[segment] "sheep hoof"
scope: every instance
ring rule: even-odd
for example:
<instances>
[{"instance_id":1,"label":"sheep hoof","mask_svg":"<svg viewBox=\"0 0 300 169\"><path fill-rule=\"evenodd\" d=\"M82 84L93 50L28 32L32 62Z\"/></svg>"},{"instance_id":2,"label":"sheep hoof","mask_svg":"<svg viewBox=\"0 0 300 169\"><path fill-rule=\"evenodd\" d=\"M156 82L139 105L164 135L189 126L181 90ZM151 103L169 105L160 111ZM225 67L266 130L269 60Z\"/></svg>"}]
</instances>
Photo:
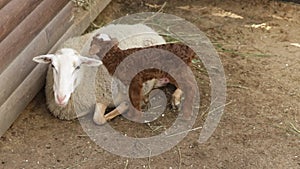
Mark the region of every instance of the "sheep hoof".
<instances>
[{"instance_id":1,"label":"sheep hoof","mask_svg":"<svg viewBox=\"0 0 300 169\"><path fill-rule=\"evenodd\" d=\"M98 103L97 103L95 107L95 110L93 118L94 123L98 125L102 125L106 123L107 122L105 117L104 115L106 107L107 106L102 105L104 104Z\"/></svg>"},{"instance_id":2,"label":"sheep hoof","mask_svg":"<svg viewBox=\"0 0 300 169\"><path fill-rule=\"evenodd\" d=\"M106 123L107 122L104 117L103 115L102 117L94 114L94 118L93 119L95 124L100 125L102 125Z\"/></svg>"},{"instance_id":3,"label":"sheep hoof","mask_svg":"<svg viewBox=\"0 0 300 169\"><path fill-rule=\"evenodd\" d=\"M94 118L96 117L94 116L93 120L96 125L103 125L107 122L104 117L100 117L96 118L98 117Z\"/></svg>"}]
</instances>

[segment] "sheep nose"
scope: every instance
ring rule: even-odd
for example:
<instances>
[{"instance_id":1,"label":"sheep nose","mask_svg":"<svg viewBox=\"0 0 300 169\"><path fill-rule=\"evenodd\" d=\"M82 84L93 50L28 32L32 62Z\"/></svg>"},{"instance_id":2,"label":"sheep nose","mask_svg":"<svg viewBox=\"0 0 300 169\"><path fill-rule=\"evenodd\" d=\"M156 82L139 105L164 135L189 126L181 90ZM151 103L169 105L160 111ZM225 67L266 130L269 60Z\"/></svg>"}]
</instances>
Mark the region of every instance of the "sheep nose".
<instances>
[{"instance_id":1,"label":"sheep nose","mask_svg":"<svg viewBox=\"0 0 300 169\"><path fill-rule=\"evenodd\" d=\"M66 95L62 96L61 95L57 95L57 99L60 104L63 104L63 102L66 97Z\"/></svg>"}]
</instances>

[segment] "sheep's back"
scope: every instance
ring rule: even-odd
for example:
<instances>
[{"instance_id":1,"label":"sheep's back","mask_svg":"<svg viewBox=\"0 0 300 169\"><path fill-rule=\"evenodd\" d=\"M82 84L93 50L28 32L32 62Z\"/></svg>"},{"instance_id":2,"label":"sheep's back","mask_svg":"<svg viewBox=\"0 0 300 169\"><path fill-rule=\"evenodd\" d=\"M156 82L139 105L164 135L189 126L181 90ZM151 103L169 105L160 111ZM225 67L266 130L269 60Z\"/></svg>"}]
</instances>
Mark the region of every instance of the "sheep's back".
<instances>
[{"instance_id":1,"label":"sheep's back","mask_svg":"<svg viewBox=\"0 0 300 169\"><path fill-rule=\"evenodd\" d=\"M173 44L166 44L143 48L136 48L125 50L120 50L116 45L109 51L106 54L102 59L103 63L111 75L115 75L122 80L127 80L126 75L137 72L136 67L143 67L143 65L147 65L147 62L151 62L151 63L159 65L163 63L166 65L173 65L177 61L168 59L166 59L170 57L150 57L153 56L160 55L164 55L168 54L164 51L170 51L169 55L176 56L182 60L185 64L190 65L192 60L196 55L192 49L185 45L180 43ZM162 71L153 69L153 70L148 71L150 73L146 73L147 71L144 71L140 77L143 77L142 81L146 81L151 79L155 77L159 78L168 76L172 82L174 79L168 74ZM136 53L136 52L140 52L142 59L137 60L133 57L127 58L129 55ZM127 59L127 64L120 68L119 65L126 57ZM168 72L180 72L180 68L176 69L171 68ZM147 49L162 49L163 50L158 50L150 51L152 50L147 50L147 52L142 53L142 51ZM118 74L114 73L118 67Z\"/></svg>"},{"instance_id":2,"label":"sheep's back","mask_svg":"<svg viewBox=\"0 0 300 169\"><path fill-rule=\"evenodd\" d=\"M110 74L113 74L116 69L117 66L128 56L138 51L148 49L154 48L159 49L166 50L172 53L178 57L182 60L187 64L189 65L191 63L192 59L196 56L193 50L187 46L183 44L179 43L176 43L172 44L165 44L142 48L136 48L124 50L119 49L116 45L108 51L102 59L103 64L106 66Z\"/></svg>"}]
</instances>

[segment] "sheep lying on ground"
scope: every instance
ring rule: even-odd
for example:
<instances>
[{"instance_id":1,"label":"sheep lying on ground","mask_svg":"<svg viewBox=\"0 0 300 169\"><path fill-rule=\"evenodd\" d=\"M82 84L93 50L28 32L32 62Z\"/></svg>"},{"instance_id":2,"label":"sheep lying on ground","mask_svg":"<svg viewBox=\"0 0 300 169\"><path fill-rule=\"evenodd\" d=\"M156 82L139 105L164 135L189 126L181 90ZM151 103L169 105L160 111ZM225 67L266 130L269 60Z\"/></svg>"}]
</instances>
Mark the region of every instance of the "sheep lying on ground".
<instances>
[{"instance_id":1,"label":"sheep lying on ground","mask_svg":"<svg viewBox=\"0 0 300 169\"><path fill-rule=\"evenodd\" d=\"M111 76L104 65L102 65L101 61L92 58L84 57L71 48L64 48L53 54L49 54L35 57L34 60L39 63L51 63L51 69L49 69L47 77L46 88L48 107L53 114L61 119L71 119L78 116L77 112L83 115L95 109L94 115L94 121L98 124L102 124L118 115L128 111L127 88L121 81L116 78ZM146 83L150 85L145 92L149 92L153 88L162 86L161 84L153 83L152 80ZM107 107L115 107L116 104L117 108L104 116L104 113ZM97 103L95 108L93 103ZM98 67L98 71L95 67ZM78 112L79 109L82 112Z\"/></svg>"},{"instance_id":2,"label":"sheep lying on ground","mask_svg":"<svg viewBox=\"0 0 300 169\"><path fill-rule=\"evenodd\" d=\"M167 71L178 75L179 78L175 80L170 74L164 71L157 69L148 69L144 70L139 73L133 78L131 82L125 81L127 80L126 75L131 74L135 74L135 68L138 65L144 65L144 63L131 59L123 69L116 74L114 73L119 65L120 68L120 63L128 56L141 50L150 49L163 49L161 50L155 50L154 53L149 52L145 53L142 53L140 57L151 58L151 56L156 55L162 56L163 55L170 55L174 54L187 64L185 65L190 65L192 60L196 55L192 49L185 45L180 43L172 44L167 44L154 46L143 48L137 48L125 50L121 50L118 46L117 40L112 38L110 41L109 38L102 39L106 35L100 34L95 36L91 44L90 53L95 54L99 56L111 75L114 75L121 80L124 84L130 84L129 93L132 104L136 109L141 110L141 101L144 97L143 90L143 84L150 82L153 78L156 79L168 79L170 83L176 86L177 88L173 94L172 102L173 108L181 108L184 93L187 96L193 96L193 93L195 93L196 88L193 84L193 82L189 79L193 79L192 75L186 72L186 70L179 67L171 68ZM165 56L160 58L152 59L145 59L145 62L158 63L165 63L169 65L176 64L172 59L165 59ZM186 118L189 118L192 112L188 109L188 105L182 108ZM177 81L187 84L185 90L184 88L185 93L179 87ZM193 97L187 97L183 103L184 105L191 104ZM171 53L167 54L163 51L170 51Z\"/></svg>"},{"instance_id":3,"label":"sheep lying on ground","mask_svg":"<svg viewBox=\"0 0 300 169\"><path fill-rule=\"evenodd\" d=\"M47 72L46 85L45 89L48 108L53 114L55 116L61 119L70 120L94 111L94 120L97 124L101 124L121 113L124 113L128 108L126 97L127 91L125 86L118 79L111 76L108 72L105 66L101 65L102 62L90 56L88 52L93 35L97 32L104 32L101 28L93 33L70 39L61 46L63 47L54 54L49 54L35 57L33 60L39 63L51 63ZM147 41L146 45L165 43L160 36L148 27L144 25L139 24L137 25L126 26L126 29L122 29L124 27L118 27L113 31L118 32L118 28L124 30L129 29L133 29L132 33L142 32L144 31L148 32L147 36L151 35L152 39L150 44ZM113 107L115 103L117 108L104 116L105 107ZM130 35L125 33L129 38L122 41L130 48ZM112 100L113 91L116 93L114 100ZM143 38L147 39L140 34L138 37ZM113 81L113 89L110 88ZM134 41L132 46L136 46ZM109 30L113 32L112 29Z\"/></svg>"}]
</instances>

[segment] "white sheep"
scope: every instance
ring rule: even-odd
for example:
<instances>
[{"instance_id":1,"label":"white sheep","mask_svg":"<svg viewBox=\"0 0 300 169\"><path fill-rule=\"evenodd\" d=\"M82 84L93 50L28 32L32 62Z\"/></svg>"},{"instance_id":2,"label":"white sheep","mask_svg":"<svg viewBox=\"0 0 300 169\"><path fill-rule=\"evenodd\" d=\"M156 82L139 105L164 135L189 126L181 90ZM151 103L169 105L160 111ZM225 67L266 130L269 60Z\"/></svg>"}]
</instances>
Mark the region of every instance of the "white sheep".
<instances>
[{"instance_id":1,"label":"white sheep","mask_svg":"<svg viewBox=\"0 0 300 169\"><path fill-rule=\"evenodd\" d=\"M144 25L139 24L137 25L115 25L108 29L109 26L104 29L98 30L86 35L70 39L61 46L63 47L54 54L41 55L33 58L34 61L40 63L51 63L48 70L47 74L45 91L48 108L57 118L69 120L85 115L90 112L94 111L94 115L93 119L96 124L102 124L118 115L127 111L128 107L127 92L128 86L124 86L119 80L111 76L101 61L91 57L88 53L93 36L99 32L104 33L105 29L110 30L109 36L116 38L120 41L119 45L126 44L124 48L147 46L159 44L163 44L166 42L157 33L150 28ZM114 110L105 115L104 114L107 107L113 107L116 106ZM140 39L141 46L136 45L136 38ZM114 32L118 32L119 30L124 31L120 35L118 33L114 34ZM142 32L146 32L146 36L144 38ZM124 32L126 29L130 30L129 33ZM154 87L159 87L159 85L151 85ZM151 35L150 42L148 35ZM137 32L141 32L136 37Z\"/></svg>"}]
</instances>

